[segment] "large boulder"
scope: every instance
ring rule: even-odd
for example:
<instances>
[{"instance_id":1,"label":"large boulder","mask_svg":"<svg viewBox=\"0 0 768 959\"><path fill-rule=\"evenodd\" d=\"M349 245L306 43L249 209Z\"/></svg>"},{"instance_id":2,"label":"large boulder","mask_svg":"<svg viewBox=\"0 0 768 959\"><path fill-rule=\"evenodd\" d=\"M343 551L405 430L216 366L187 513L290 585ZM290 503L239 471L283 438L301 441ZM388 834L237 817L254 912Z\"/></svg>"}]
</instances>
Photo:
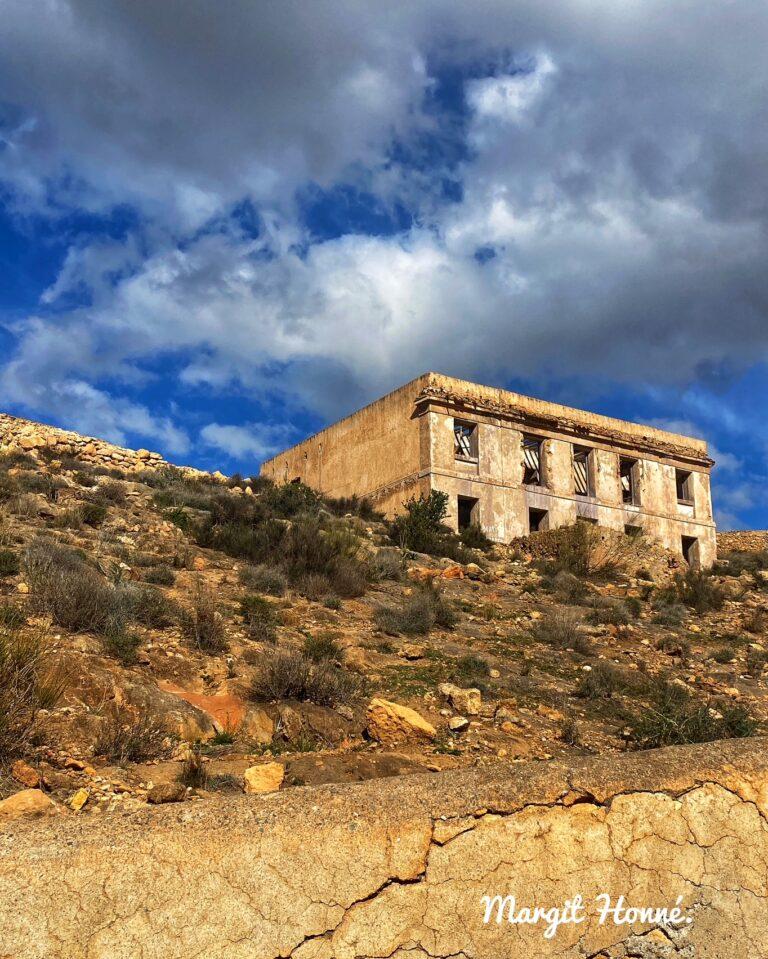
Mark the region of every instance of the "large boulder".
<instances>
[{"instance_id":1,"label":"large boulder","mask_svg":"<svg viewBox=\"0 0 768 959\"><path fill-rule=\"evenodd\" d=\"M285 772L284 764L277 762L270 762L252 766L245 770L244 777L244 793L249 794L261 794L273 792L279 790L284 778Z\"/></svg>"},{"instance_id":2,"label":"large boulder","mask_svg":"<svg viewBox=\"0 0 768 959\"><path fill-rule=\"evenodd\" d=\"M41 789L25 789L12 795L4 800L0 801L0 823L12 821L24 818L38 818L55 815L60 811L57 806Z\"/></svg>"},{"instance_id":3,"label":"large boulder","mask_svg":"<svg viewBox=\"0 0 768 959\"><path fill-rule=\"evenodd\" d=\"M416 711L406 706L379 698L373 698L369 704L367 711L367 731L372 738L384 744L388 744L411 740L433 740L436 735L436 729Z\"/></svg>"}]
</instances>

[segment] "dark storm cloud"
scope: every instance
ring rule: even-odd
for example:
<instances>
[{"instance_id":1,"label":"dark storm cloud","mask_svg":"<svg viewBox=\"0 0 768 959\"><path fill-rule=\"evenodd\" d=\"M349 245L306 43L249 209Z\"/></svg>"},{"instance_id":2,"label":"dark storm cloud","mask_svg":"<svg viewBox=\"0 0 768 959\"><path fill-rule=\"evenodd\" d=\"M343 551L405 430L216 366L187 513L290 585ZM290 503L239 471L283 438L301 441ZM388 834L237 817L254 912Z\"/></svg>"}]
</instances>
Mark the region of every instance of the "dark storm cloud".
<instances>
[{"instance_id":1,"label":"dark storm cloud","mask_svg":"<svg viewBox=\"0 0 768 959\"><path fill-rule=\"evenodd\" d=\"M17 210L97 209L128 202L140 212L142 243L125 242L123 271L115 245L74 250L46 306L82 285L92 291L89 305L29 319L16 328L18 348L0 375L4 396L45 410L76 389L108 375L129 378L146 357L185 350L184 383L263 390L277 367L283 386L329 414L430 367L477 377L548 374L670 384L719 376L766 358L768 343L768 96L768 7L762 2L432 2L383 4L356 2L134 2L70 0L37 5L7 0L0 46L0 99L6 103L0 166ZM349 235L312 244L292 200L309 181L327 185L360 178L385 203L404 198L417 226L392 236ZM440 171L391 161L393 145L428 136L440 119L423 107L437 80L430 71L486 62L486 75L467 80L461 134L466 158L454 172L464 188L460 202L435 202ZM252 198L265 220L257 240L230 223L215 233L194 231L244 197ZM93 399L94 419L106 405L100 388ZM123 417L147 415L129 404Z\"/></svg>"}]
</instances>

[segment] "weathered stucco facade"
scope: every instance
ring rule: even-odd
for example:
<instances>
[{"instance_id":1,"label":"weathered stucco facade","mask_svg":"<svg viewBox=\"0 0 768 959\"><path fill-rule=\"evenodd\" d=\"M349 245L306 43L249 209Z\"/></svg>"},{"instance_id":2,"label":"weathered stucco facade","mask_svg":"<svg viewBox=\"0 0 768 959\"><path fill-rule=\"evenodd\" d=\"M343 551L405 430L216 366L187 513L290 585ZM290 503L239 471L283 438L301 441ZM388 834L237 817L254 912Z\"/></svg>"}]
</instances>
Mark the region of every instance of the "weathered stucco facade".
<instances>
[{"instance_id":1,"label":"weathered stucco facade","mask_svg":"<svg viewBox=\"0 0 768 959\"><path fill-rule=\"evenodd\" d=\"M491 539L504 543L533 530L572 524L580 519L618 530L638 529L696 564L709 565L715 560L716 542L710 490L711 461L705 441L431 373L426 374L262 464L262 474L280 482L299 480L332 497L365 496L389 516L398 513L407 498L436 488L449 494L449 524L454 528L477 522Z\"/></svg>"}]
</instances>

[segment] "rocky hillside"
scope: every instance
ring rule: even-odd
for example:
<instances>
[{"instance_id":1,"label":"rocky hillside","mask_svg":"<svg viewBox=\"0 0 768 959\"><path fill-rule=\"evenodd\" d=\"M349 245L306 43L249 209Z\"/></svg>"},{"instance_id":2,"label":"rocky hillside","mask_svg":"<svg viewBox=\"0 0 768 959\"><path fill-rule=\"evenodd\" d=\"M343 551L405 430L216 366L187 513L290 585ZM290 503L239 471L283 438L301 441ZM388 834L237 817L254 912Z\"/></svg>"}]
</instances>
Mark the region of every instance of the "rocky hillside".
<instances>
[{"instance_id":1,"label":"rocky hillside","mask_svg":"<svg viewBox=\"0 0 768 959\"><path fill-rule=\"evenodd\" d=\"M473 530L460 541L440 527L440 503L415 503L405 521L387 525L362 502L324 502L306 488L189 473L143 456L118 469L74 443L66 450L46 444L7 449L0 460L0 800L0 817L64 807L85 814L175 800L203 801L217 794L267 791L307 783L352 781L445 767L614 753L663 745L754 735L768 715L764 668L768 653L768 554L761 536L727 533L727 549L713 575L697 575L646 542L584 526L534 536L506 547L490 546Z\"/></svg>"}]
</instances>

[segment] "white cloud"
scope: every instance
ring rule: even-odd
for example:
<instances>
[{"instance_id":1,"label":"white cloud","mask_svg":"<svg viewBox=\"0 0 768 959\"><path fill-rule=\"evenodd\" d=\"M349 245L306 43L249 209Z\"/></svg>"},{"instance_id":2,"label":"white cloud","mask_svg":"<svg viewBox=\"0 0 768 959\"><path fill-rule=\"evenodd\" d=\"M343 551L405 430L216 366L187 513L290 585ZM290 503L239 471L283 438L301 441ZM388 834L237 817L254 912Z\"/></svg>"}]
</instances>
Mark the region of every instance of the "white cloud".
<instances>
[{"instance_id":1,"label":"white cloud","mask_svg":"<svg viewBox=\"0 0 768 959\"><path fill-rule=\"evenodd\" d=\"M542 53L530 68L523 68L518 72L468 81L466 88L467 101L475 116L475 124L520 123L543 94L548 79L556 70L556 66L548 55ZM475 141L479 146L482 142L477 135Z\"/></svg>"},{"instance_id":2,"label":"white cloud","mask_svg":"<svg viewBox=\"0 0 768 959\"><path fill-rule=\"evenodd\" d=\"M292 433L289 429L280 425L272 426L267 424L253 423L245 426L225 425L210 422L200 432L200 437L203 442L214 449L222 451L238 461L249 457L255 461L259 461L272 455L289 445Z\"/></svg>"},{"instance_id":3,"label":"white cloud","mask_svg":"<svg viewBox=\"0 0 768 959\"><path fill-rule=\"evenodd\" d=\"M430 367L482 379L548 375L680 385L725 362L734 370L767 357L768 109L766 105L768 10L763 3L621 4L568 0L554 7L532 2L313 3L187 2L181 16L165 4L64 0L34 9L22 0L8 0L0 46L0 84L17 111L0 128L9 146L0 153L0 167L24 208L135 204L141 219L142 239L73 250L43 304L60 312L31 316L16 327L19 348L0 371L0 396L43 412L59 410L72 383L91 384L96 392L77 414L118 433L135 421L163 436L164 420L143 420L130 403L114 422L97 401L103 380L141 382L146 362L166 353L184 357L183 383L254 391L281 388L331 416ZM416 169L391 158L392 141L435 129L435 117L422 109L435 65L486 61L489 74L466 83L467 125L454 124L469 152L456 171L464 188L461 202L439 201L442 170ZM357 177L389 204L404 190L413 208L415 227L397 236L350 235L317 244L304 234L292 200L296 187ZM195 227L245 196L258 205L266 226L257 240L225 225L218 234L194 235ZM81 287L92 292L89 307L62 311L62 297ZM495 256L481 265L474 253L490 246Z\"/></svg>"}]
</instances>

